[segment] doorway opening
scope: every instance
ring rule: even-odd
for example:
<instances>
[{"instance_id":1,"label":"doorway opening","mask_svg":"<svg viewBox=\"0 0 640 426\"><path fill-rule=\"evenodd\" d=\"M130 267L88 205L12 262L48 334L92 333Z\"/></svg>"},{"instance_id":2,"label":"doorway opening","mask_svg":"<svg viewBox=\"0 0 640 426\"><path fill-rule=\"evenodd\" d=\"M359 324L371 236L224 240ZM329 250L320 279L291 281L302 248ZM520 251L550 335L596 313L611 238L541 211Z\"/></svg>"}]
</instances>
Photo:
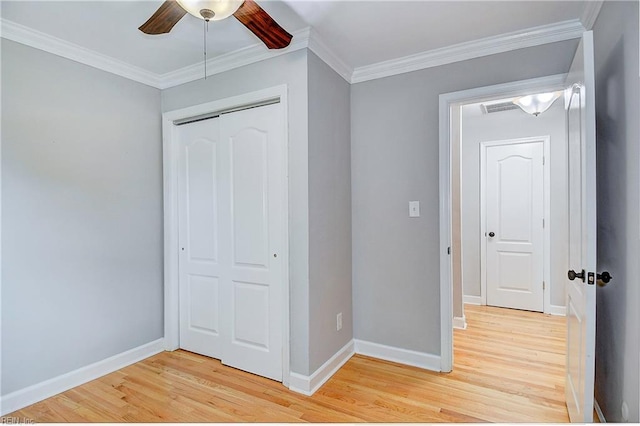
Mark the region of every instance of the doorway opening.
<instances>
[{"instance_id":1,"label":"doorway opening","mask_svg":"<svg viewBox=\"0 0 640 426\"><path fill-rule=\"evenodd\" d=\"M565 82L565 74L540 78L444 94L440 96L440 217L441 271L441 304L443 311L441 326L441 371L451 371L453 367L453 325L465 329L464 302L480 305L486 304L486 290L482 294L483 275L486 271L486 265L481 267L482 244L486 244L489 232L497 232L481 225L481 211L485 206L480 203L481 179L481 170L486 168L486 153L491 145L508 145L512 142L522 142L523 138L536 139L542 143L543 156L550 157L555 154L550 152L544 154L546 137L549 137L548 150L559 147L562 152L556 153L555 165L566 164L566 139L564 127L560 130L560 136L550 137L550 131L535 128L536 120L545 119L544 114L538 117L530 116L519 109L491 114L483 113L482 108L530 94L563 90ZM545 286L545 292L550 296L554 273L557 280L560 299L564 296L561 274L567 273L561 261L555 269L547 268L551 277L538 285ZM542 209L545 229L558 226L557 234L566 234L566 226L561 220L554 223L550 208L552 204L548 202ZM510 114L531 122L532 133L522 134L524 125L513 118L506 124L498 117ZM561 169L550 173L547 180L550 184L556 179L567 178ZM553 158L544 158L550 172ZM555 108L563 108L562 100L558 100ZM542 247L543 255L550 252L549 247ZM473 136L463 145L465 134ZM531 271L522 271L523 276ZM516 275L519 269L513 268Z\"/></svg>"},{"instance_id":2,"label":"doorway opening","mask_svg":"<svg viewBox=\"0 0 640 426\"><path fill-rule=\"evenodd\" d=\"M548 373L558 377L546 377L551 382L564 380L564 351L563 318L550 318L547 314L563 315L568 220L566 172L567 155L564 104L560 99L540 117L527 114L518 107L509 107L517 97L533 93L549 92L562 89L565 75L546 78L455 93L447 103L450 132L450 153L447 157L450 175L451 264L447 265L451 281L452 325L447 332L451 337L451 348L458 356L455 367L483 369L499 376L504 375L495 360L517 364L521 367L520 374L533 374L539 368L531 358L546 336L549 340L546 344L556 352L546 354ZM532 371L526 372L526 359L531 360ZM557 393L558 404L563 404L563 393ZM452 351L449 371L454 368L454 359ZM516 380L513 386L523 385Z\"/></svg>"},{"instance_id":3,"label":"doorway opening","mask_svg":"<svg viewBox=\"0 0 640 426\"><path fill-rule=\"evenodd\" d=\"M558 99L546 112L536 116L526 113L512 101L532 93L562 91L565 75L545 78L443 95L448 114L450 152L446 152L449 169L450 207L449 215L451 260L447 267L452 285L449 289L453 333L450 329L452 351L450 369L473 369L496 379L501 384L495 391L527 395L528 402L545 397L554 409L531 405L530 409L549 416L549 421L568 421L562 390L553 386L563 383L566 351L564 320L564 283L567 267L568 237L568 205L566 121L563 99Z\"/></svg>"},{"instance_id":4,"label":"doorway opening","mask_svg":"<svg viewBox=\"0 0 640 426\"><path fill-rule=\"evenodd\" d=\"M567 165L566 122L563 101L559 99L541 115L534 116L524 112L513 103L517 95L495 100L485 100L469 103L462 102L452 107L452 116L459 116L459 129L452 137L452 227L453 283L456 293L461 292L461 300L454 300L454 316L457 324L464 323L464 304L487 305L520 309L559 315L564 315L564 281L566 272L568 244Z\"/></svg>"},{"instance_id":5,"label":"doorway opening","mask_svg":"<svg viewBox=\"0 0 640 426\"><path fill-rule=\"evenodd\" d=\"M451 253L454 232L461 233L453 228L452 153L454 135L460 132L459 117L457 123L455 113L460 105L486 100L563 90L566 110L565 119L567 154L566 168L568 177L568 208L569 224L565 232L568 236L568 271L564 281L566 314L565 403L571 422L593 422L594 394L596 299L595 285L598 275L596 269L597 238L596 215L595 108L593 34L588 30L582 36L567 74L474 89L440 95L439 110L439 161L440 277L441 339L441 371L450 372L453 368L453 309L462 306L462 288L452 285L453 265Z\"/></svg>"}]
</instances>

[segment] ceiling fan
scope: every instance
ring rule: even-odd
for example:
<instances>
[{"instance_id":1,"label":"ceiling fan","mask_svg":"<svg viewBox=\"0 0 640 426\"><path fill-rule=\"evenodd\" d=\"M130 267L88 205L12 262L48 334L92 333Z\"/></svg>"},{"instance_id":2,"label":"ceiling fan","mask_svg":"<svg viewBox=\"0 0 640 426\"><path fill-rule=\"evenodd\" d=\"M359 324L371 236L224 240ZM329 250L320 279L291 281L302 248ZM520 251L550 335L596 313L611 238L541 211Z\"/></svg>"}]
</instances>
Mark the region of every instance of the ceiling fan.
<instances>
[{"instance_id":1,"label":"ceiling fan","mask_svg":"<svg viewBox=\"0 0 640 426\"><path fill-rule=\"evenodd\" d=\"M263 9L253 0L166 0L158 9L144 24L139 27L140 31L152 35L168 33L187 13L209 22L224 19L232 15L237 19L255 35L270 49L280 49L288 46L293 36L285 30Z\"/></svg>"}]
</instances>

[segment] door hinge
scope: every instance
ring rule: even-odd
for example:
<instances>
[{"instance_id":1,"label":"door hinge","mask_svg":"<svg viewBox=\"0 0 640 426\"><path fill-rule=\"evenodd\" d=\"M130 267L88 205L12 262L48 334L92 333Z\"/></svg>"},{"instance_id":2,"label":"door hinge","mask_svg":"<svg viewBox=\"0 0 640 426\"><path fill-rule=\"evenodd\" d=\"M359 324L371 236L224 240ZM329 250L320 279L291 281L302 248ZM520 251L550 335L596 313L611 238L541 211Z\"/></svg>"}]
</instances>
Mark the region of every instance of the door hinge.
<instances>
[{"instance_id":1,"label":"door hinge","mask_svg":"<svg viewBox=\"0 0 640 426\"><path fill-rule=\"evenodd\" d=\"M542 223L542 227L545 228L545 220L543 217Z\"/></svg>"},{"instance_id":2,"label":"door hinge","mask_svg":"<svg viewBox=\"0 0 640 426\"><path fill-rule=\"evenodd\" d=\"M544 280L542 284L543 284L543 290L547 289L546 288L546 283Z\"/></svg>"},{"instance_id":3,"label":"door hinge","mask_svg":"<svg viewBox=\"0 0 640 426\"><path fill-rule=\"evenodd\" d=\"M447 250L447 254L450 255L451 253L451 247L448 247Z\"/></svg>"},{"instance_id":4,"label":"door hinge","mask_svg":"<svg viewBox=\"0 0 640 426\"><path fill-rule=\"evenodd\" d=\"M545 158L543 155L542 160L542 164L545 165Z\"/></svg>"}]
</instances>

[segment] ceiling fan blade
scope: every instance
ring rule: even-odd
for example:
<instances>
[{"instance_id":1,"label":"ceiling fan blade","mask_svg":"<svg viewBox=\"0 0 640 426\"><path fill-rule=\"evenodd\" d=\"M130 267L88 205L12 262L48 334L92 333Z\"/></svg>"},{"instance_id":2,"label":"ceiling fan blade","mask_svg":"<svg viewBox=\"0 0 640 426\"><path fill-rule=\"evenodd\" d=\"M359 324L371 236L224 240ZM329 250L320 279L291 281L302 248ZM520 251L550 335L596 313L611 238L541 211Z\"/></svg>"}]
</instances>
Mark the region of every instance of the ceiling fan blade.
<instances>
[{"instance_id":1,"label":"ceiling fan blade","mask_svg":"<svg viewBox=\"0 0 640 426\"><path fill-rule=\"evenodd\" d=\"M246 0L234 14L234 16L265 44L270 49L280 49L288 46L293 36L285 30L263 9L253 0Z\"/></svg>"},{"instance_id":2,"label":"ceiling fan blade","mask_svg":"<svg viewBox=\"0 0 640 426\"><path fill-rule=\"evenodd\" d=\"M178 3L173 0L166 0L146 22L138 28L139 30L147 34L154 35L168 33L181 18L187 13Z\"/></svg>"}]
</instances>

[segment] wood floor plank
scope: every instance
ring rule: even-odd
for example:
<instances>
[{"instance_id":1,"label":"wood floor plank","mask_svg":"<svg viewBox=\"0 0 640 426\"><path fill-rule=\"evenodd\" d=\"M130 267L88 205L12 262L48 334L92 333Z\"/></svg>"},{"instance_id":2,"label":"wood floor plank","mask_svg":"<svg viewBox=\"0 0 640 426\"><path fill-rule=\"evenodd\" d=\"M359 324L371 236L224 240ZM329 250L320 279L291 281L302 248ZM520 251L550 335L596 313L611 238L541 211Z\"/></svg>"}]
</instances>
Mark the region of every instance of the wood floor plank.
<instances>
[{"instance_id":1,"label":"wood floor plank","mask_svg":"<svg viewBox=\"0 0 640 426\"><path fill-rule=\"evenodd\" d=\"M454 330L454 368L452 373L438 373L358 355L354 356L319 390L311 397L293 393L279 383L222 365L219 361L185 351L164 352L108 375L8 415L29 418L39 422L313 422L321 423L360 422L569 422L564 401L565 318L524 311L467 305L465 309L468 330Z\"/></svg>"}]
</instances>

